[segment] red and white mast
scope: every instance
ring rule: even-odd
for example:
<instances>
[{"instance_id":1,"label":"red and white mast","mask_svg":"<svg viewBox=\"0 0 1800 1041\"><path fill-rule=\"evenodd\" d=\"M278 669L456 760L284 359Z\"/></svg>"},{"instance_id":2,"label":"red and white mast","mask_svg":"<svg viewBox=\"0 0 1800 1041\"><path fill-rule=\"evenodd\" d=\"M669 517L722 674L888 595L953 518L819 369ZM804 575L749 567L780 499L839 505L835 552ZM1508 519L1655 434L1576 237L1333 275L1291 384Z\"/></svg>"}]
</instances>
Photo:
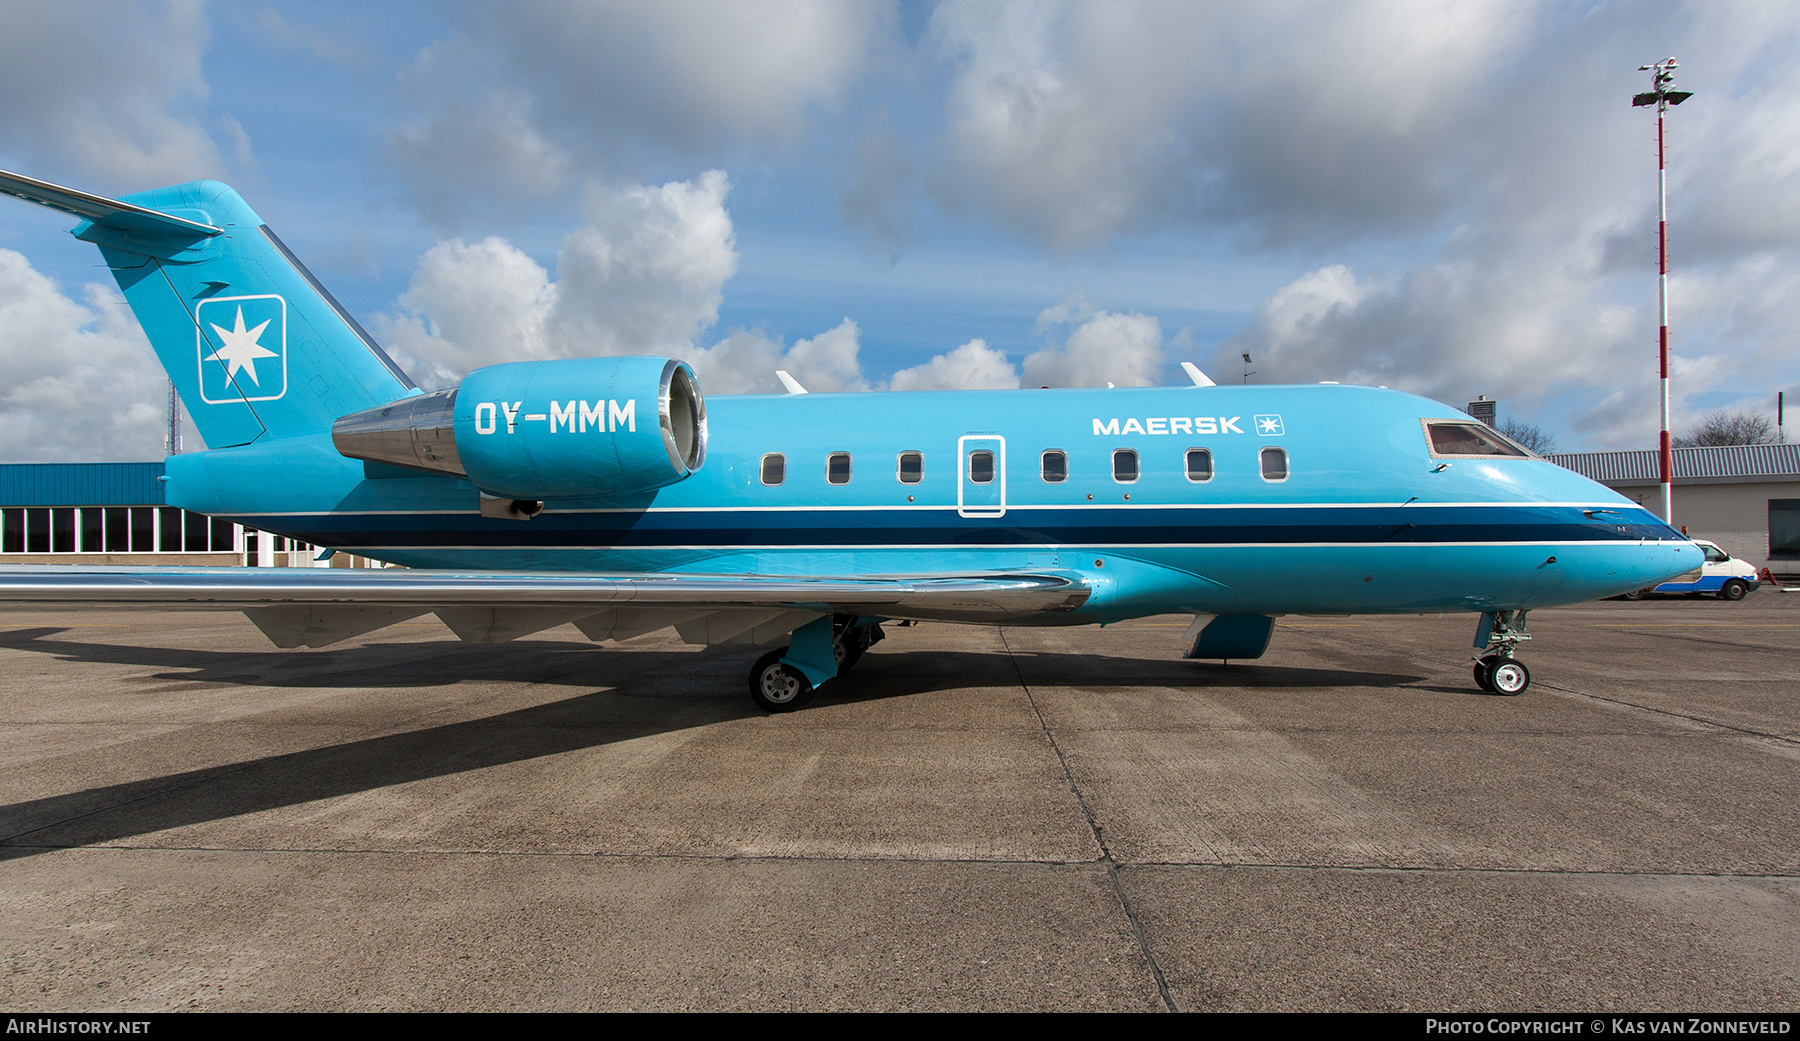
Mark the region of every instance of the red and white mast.
<instances>
[{"instance_id":1,"label":"red and white mast","mask_svg":"<svg viewBox=\"0 0 1800 1041\"><path fill-rule=\"evenodd\" d=\"M1669 106L1681 104L1693 93L1673 90L1673 69L1679 65L1673 56L1650 65L1641 66L1640 71L1653 71L1653 90L1633 96L1633 107L1655 105L1657 113L1659 203L1659 308L1660 314L1659 351L1661 422L1659 450L1660 485L1660 512L1665 522L1672 524L1672 473L1671 402L1669 371L1669 332L1666 165L1665 156L1665 114Z\"/></svg>"}]
</instances>

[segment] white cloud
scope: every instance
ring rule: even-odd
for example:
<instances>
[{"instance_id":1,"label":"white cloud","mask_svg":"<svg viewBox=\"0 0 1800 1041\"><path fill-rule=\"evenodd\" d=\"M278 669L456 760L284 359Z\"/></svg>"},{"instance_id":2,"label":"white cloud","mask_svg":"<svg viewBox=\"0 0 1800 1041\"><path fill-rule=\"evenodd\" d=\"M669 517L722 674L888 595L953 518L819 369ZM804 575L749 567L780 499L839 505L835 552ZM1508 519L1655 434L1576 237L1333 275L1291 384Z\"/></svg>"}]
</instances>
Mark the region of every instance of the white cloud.
<instances>
[{"instance_id":1,"label":"white cloud","mask_svg":"<svg viewBox=\"0 0 1800 1041\"><path fill-rule=\"evenodd\" d=\"M198 2L128 3L71 0L57 3L8 5L0 52L0 150L10 163L46 175L124 191L217 175L221 156L196 114L209 93L200 63L209 39L203 8Z\"/></svg>"},{"instance_id":2,"label":"white cloud","mask_svg":"<svg viewBox=\"0 0 1800 1041\"><path fill-rule=\"evenodd\" d=\"M948 162L935 183L951 205L977 205L1003 223L1060 249L1084 248L1166 217L1253 220L1255 234L1305 235L1319 226L1415 227L1436 218L1446 203L1444 175L1471 161L1461 144L1480 132L1462 122L1487 77L1511 56L1531 25L1532 6L1501 1L1439 5L1380 2L1243 6L1183 4L1055 3L1004 6L952 0L933 14L934 40L955 74L949 98Z\"/></svg>"},{"instance_id":3,"label":"white cloud","mask_svg":"<svg viewBox=\"0 0 1800 1041\"><path fill-rule=\"evenodd\" d=\"M456 239L439 242L422 257L395 311L375 317L375 330L423 386L451 386L473 368L514 360L637 354L673 356L691 361L708 393L779 392L775 369L786 369L813 392L869 390L859 364L859 328L848 318L832 329L787 346L760 333L738 330L710 347L699 346L699 338L715 324L725 282L735 273L737 261L731 221L724 204L730 186L722 171L709 171L694 179L662 185L589 189L583 224L564 237L555 278L527 254L497 236L471 244Z\"/></svg>"},{"instance_id":4,"label":"white cloud","mask_svg":"<svg viewBox=\"0 0 1800 1041\"><path fill-rule=\"evenodd\" d=\"M0 457L10 461L150 460L163 458L167 382L134 318L115 289L95 282L84 287L85 306L67 297L20 254L0 248L0 370L8 374L0 398ZM189 426L189 450L199 445Z\"/></svg>"},{"instance_id":5,"label":"white cloud","mask_svg":"<svg viewBox=\"0 0 1800 1041\"><path fill-rule=\"evenodd\" d=\"M867 391L870 386L861 371L859 357L859 328L846 317L839 325L813 338L797 340L783 360L783 368L811 391L821 392Z\"/></svg>"},{"instance_id":6,"label":"white cloud","mask_svg":"<svg viewBox=\"0 0 1800 1041\"><path fill-rule=\"evenodd\" d=\"M1062 348L1046 348L1028 356L1023 363L1022 383L1026 386L1077 387L1100 387L1110 383L1121 386L1148 386L1157 384L1163 360L1160 322L1154 317L1136 313L1118 314L1101 310L1073 330Z\"/></svg>"},{"instance_id":7,"label":"white cloud","mask_svg":"<svg viewBox=\"0 0 1800 1041\"><path fill-rule=\"evenodd\" d=\"M784 145L799 139L812 109L834 107L867 67L868 53L892 16L884 3L838 3L831 0L769 0L754 5L720 0L667 0L656 4L605 0L580 4L540 2L465 5L447 12L459 24L457 34L425 50L403 77L398 100L409 116L390 140L390 155L433 215L448 221L466 189L519 190L538 197L559 185L575 166L626 173L645 151L717 159L727 147Z\"/></svg>"},{"instance_id":8,"label":"white cloud","mask_svg":"<svg viewBox=\"0 0 1800 1041\"><path fill-rule=\"evenodd\" d=\"M990 347L982 339L974 339L945 354L936 355L929 362L894 372L889 385L890 390L902 391L993 389L1016 389L1020 385L1018 371L1007 359L1004 352Z\"/></svg>"},{"instance_id":9,"label":"white cloud","mask_svg":"<svg viewBox=\"0 0 1800 1041\"><path fill-rule=\"evenodd\" d=\"M667 183L658 188L590 189L585 209L586 223L565 239L558 260L559 297L550 322L552 344L559 355L659 354L684 347L716 320L724 283L736 272L737 259L731 221L723 203L730 186L724 173L714 169L691 181Z\"/></svg>"},{"instance_id":10,"label":"white cloud","mask_svg":"<svg viewBox=\"0 0 1800 1041\"><path fill-rule=\"evenodd\" d=\"M539 129L530 118L528 101L518 89L496 88L470 98L461 90L433 94L431 116L408 121L388 134L387 154L407 176L417 204L440 226L453 226L472 198L484 199L484 208L517 209L519 201L551 197L563 188L574 166L563 146Z\"/></svg>"},{"instance_id":11,"label":"white cloud","mask_svg":"<svg viewBox=\"0 0 1800 1041\"><path fill-rule=\"evenodd\" d=\"M1072 324L1084 321L1093 315L1095 310L1082 289L1076 289L1069 293L1057 304L1040 312L1034 326L1034 331L1040 335L1056 325Z\"/></svg>"},{"instance_id":12,"label":"white cloud","mask_svg":"<svg viewBox=\"0 0 1800 1041\"><path fill-rule=\"evenodd\" d=\"M494 236L471 245L459 239L439 242L420 259L408 290L397 300L398 310L375 317L377 330L422 382L452 383L474 367L531 358L640 354L678 354L715 321L723 284L737 268L731 223L723 202L730 185L721 171L710 171L693 180L652 187L594 188L588 193L585 223L566 235L559 254L556 281L533 259L503 239Z\"/></svg>"},{"instance_id":13,"label":"white cloud","mask_svg":"<svg viewBox=\"0 0 1800 1041\"><path fill-rule=\"evenodd\" d=\"M685 352L707 393L780 393L784 390L775 372L784 369L810 392L864 391L870 388L859 367L860 331L848 317L837 326L813 338L797 340L791 349L759 332L736 330L710 348L696 348Z\"/></svg>"},{"instance_id":14,"label":"white cloud","mask_svg":"<svg viewBox=\"0 0 1800 1041\"><path fill-rule=\"evenodd\" d=\"M470 370L494 363L544 357L551 353L545 327L558 295L546 271L526 254L496 236L471 245L456 239L437 243L421 258L408 288L398 301L404 311L376 316L375 332L418 384L430 388L451 386Z\"/></svg>"}]
</instances>

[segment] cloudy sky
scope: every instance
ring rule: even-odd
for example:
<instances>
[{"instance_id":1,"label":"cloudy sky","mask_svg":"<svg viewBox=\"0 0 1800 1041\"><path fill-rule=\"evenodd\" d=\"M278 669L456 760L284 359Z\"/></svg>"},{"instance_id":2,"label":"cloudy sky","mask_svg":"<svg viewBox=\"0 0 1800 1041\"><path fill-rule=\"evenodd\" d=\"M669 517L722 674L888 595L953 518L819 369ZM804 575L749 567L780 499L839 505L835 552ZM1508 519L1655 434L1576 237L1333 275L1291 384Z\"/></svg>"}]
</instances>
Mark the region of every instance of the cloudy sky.
<instances>
[{"instance_id":1,"label":"cloudy sky","mask_svg":"<svg viewBox=\"0 0 1800 1041\"><path fill-rule=\"evenodd\" d=\"M1679 86L1697 94L1669 120L1676 428L1724 406L1773 413L1776 392L1800 386L1800 7L1785 3L1275 2L1260 3L670 2L221 5L30 0L10 6L0 56L0 168L111 195L210 176L233 184L428 390L494 361L628 352L688 358L711 394L778 390L777 367L816 391L1178 384L1185 359L1225 382L1355 381L1405 388L1460 406L1480 393L1554 434L1561 450L1647 447L1655 442L1655 116L1628 103L1650 81L1636 67L1675 54ZM96 254L57 213L0 198L0 460L149 459L162 455L163 378Z\"/></svg>"}]
</instances>

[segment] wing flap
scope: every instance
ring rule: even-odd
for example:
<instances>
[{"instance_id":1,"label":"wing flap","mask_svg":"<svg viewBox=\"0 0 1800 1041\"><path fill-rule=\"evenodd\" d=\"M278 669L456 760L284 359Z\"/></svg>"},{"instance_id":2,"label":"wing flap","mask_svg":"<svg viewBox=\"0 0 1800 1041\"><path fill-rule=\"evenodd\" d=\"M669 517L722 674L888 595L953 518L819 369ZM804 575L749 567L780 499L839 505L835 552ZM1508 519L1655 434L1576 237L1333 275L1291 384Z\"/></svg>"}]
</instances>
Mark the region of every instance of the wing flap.
<instances>
[{"instance_id":1,"label":"wing flap","mask_svg":"<svg viewBox=\"0 0 1800 1041\"><path fill-rule=\"evenodd\" d=\"M419 609L328 605L280 605L245 609L244 613L277 647L290 648L305 646L313 648L322 647L411 619L426 612Z\"/></svg>"}]
</instances>

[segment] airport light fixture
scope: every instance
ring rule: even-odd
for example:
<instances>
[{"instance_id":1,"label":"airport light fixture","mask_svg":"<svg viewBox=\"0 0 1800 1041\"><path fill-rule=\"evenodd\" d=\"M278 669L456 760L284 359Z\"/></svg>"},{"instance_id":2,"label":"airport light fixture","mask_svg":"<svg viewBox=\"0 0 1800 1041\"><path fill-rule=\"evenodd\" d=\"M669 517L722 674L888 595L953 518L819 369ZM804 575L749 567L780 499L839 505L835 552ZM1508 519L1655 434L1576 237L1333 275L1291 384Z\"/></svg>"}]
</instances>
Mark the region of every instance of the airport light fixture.
<instances>
[{"instance_id":1,"label":"airport light fixture","mask_svg":"<svg viewBox=\"0 0 1800 1041\"><path fill-rule=\"evenodd\" d=\"M1661 424L1659 450L1661 515L1666 523L1672 524L1672 443L1670 425L1669 332L1667 226L1667 199L1664 126L1666 109L1689 99L1693 92L1674 90L1673 70L1679 66L1674 56L1649 65L1641 66L1639 71L1652 71L1652 91L1635 94L1632 101L1634 107L1656 106L1657 116L1659 203L1659 293L1660 327L1659 337Z\"/></svg>"}]
</instances>

